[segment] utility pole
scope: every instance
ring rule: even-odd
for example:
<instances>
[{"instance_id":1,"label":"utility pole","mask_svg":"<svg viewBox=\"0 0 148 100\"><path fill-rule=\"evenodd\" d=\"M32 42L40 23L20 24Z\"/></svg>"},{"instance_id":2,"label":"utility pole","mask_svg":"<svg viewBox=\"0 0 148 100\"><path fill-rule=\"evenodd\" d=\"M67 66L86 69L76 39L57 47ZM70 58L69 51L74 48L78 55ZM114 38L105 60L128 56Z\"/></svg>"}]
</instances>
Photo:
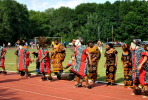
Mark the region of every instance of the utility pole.
<instances>
[{"instance_id":1,"label":"utility pole","mask_svg":"<svg viewBox=\"0 0 148 100\"><path fill-rule=\"evenodd\" d=\"M98 25L98 34L100 40L100 27Z\"/></svg>"},{"instance_id":2,"label":"utility pole","mask_svg":"<svg viewBox=\"0 0 148 100\"><path fill-rule=\"evenodd\" d=\"M112 26L112 45L113 43L113 24Z\"/></svg>"}]
</instances>

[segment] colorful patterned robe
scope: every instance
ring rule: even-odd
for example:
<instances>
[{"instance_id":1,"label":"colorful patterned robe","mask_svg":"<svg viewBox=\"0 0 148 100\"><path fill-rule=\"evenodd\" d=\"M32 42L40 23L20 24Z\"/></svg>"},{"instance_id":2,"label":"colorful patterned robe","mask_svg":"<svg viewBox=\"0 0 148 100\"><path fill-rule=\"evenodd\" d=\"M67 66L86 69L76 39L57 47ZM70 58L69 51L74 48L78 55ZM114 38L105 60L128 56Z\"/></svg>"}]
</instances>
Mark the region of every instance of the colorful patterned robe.
<instances>
[{"instance_id":1,"label":"colorful patterned robe","mask_svg":"<svg viewBox=\"0 0 148 100\"><path fill-rule=\"evenodd\" d=\"M114 49L113 49L109 51L107 51L105 52L106 62L106 66L107 64L106 69L106 81L108 82L115 83L115 76L117 68L117 66L115 66L115 61L116 57L115 59L115 54L119 53Z\"/></svg>"},{"instance_id":2,"label":"colorful patterned robe","mask_svg":"<svg viewBox=\"0 0 148 100\"><path fill-rule=\"evenodd\" d=\"M26 49L24 47L21 51L21 49L18 50L18 56L17 54L18 58L18 70L21 71L28 71L27 65L28 67L29 65L28 61L29 63L29 56L30 52Z\"/></svg>"},{"instance_id":3,"label":"colorful patterned robe","mask_svg":"<svg viewBox=\"0 0 148 100\"><path fill-rule=\"evenodd\" d=\"M134 73L133 73L132 77L135 84L141 84L142 86L147 85L148 85L148 71L147 62L144 63L146 64L144 64L142 69L141 70ZM146 54L144 49L140 47L138 49L134 50L132 50L132 70L133 70L137 69L141 62L143 61L145 55L146 56L148 55Z\"/></svg>"},{"instance_id":4,"label":"colorful patterned robe","mask_svg":"<svg viewBox=\"0 0 148 100\"><path fill-rule=\"evenodd\" d=\"M53 72L59 72L63 70L63 66L62 63L64 60L66 56L65 50L63 46L59 43L57 46L56 43L53 47L52 51L51 52L51 61L53 69ZM60 53L55 53L57 51Z\"/></svg>"},{"instance_id":5,"label":"colorful patterned robe","mask_svg":"<svg viewBox=\"0 0 148 100\"><path fill-rule=\"evenodd\" d=\"M87 75L87 70L88 62L86 52L88 52L88 51L84 45L83 45L76 47L76 59L75 64L72 71L76 74L84 77Z\"/></svg>"},{"instance_id":6,"label":"colorful patterned robe","mask_svg":"<svg viewBox=\"0 0 148 100\"><path fill-rule=\"evenodd\" d=\"M98 61L100 60L101 55L100 51L97 46L95 46L92 48L89 47L87 48L89 52L91 55L91 60L93 60L95 58L97 60L93 61L92 62L92 67L89 63L88 68L88 73L89 71L88 76L89 80L96 81L97 81L98 65Z\"/></svg>"},{"instance_id":7,"label":"colorful patterned robe","mask_svg":"<svg viewBox=\"0 0 148 100\"><path fill-rule=\"evenodd\" d=\"M38 55L40 60L41 59L42 59L47 52L47 57L44 57L46 58L41 61L43 62L40 62L40 71L46 73L50 74L51 72L50 66L51 66L49 53L47 49L39 49L39 55Z\"/></svg>"},{"instance_id":8,"label":"colorful patterned robe","mask_svg":"<svg viewBox=\"0 0 148 100\"><path fill-rule=\"evenodd\" d=\"M128 52L124 52L122 53L121 62L124 64L122 65L127 64L127 67L124 68L124 87L133 87L132 73L132 60L131 53L129 50Z\"/></svg>"},{"instance_id":9,"label":"colorful patterned robe","mask_svg":"<svg viewBox=\"0 0 148 100\"><path fill-rule=\"evenodd\" d=\"M0 67L3 67L4 69L5 65L4 67L5 55L2 59L1 57L4 53L5 51L6 53L6 49L4 49L1 45L0 48Z\"/></svg>"}]
</instances>

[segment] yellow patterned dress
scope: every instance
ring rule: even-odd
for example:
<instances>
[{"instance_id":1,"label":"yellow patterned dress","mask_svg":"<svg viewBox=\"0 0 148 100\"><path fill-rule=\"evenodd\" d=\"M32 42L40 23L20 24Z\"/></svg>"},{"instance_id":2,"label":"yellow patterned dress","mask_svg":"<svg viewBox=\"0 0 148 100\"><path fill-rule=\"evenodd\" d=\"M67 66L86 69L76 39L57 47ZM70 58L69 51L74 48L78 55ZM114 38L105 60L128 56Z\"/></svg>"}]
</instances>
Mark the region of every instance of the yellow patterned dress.
<instances>
[{"instance_id":1,"label":"yellow patterned dress","mask_svg":"<svg viewBox=\"0 0 148 100\"><path fill-rule=\"evenodd\" d=\"M119 53L114 49L113 49L109 51L107 51L105 52L106 62L106 66L107 64L106 69L106 80L107 82L111 82L113 85L115 82L115 76L117 68L115 65L115 61L116 57L115 59L115 54Z\"/></svg>"},{"instance_id":2,"label":"yellow patterned dress","mask_svg":"<svg viewBox=\"0 0 148 100\"><path fill-rule=\"evenodd\" d=\"M59 43L57 46L56 43L53 47L52 51L51 52L51 61L53 69L53 72L59 72L63 70L63 66L62 63L64 60L66 55L64 47Z\"/></svg>"},{"instance_id":3,"label":"yellow patterned dress","mask_svg":"<svg viewBox=\"0 0 148 100\"><path fill-rule=\"evenodd\" d=\"M96 81L97 81L97 75L98 63L99 59L100 61L101 54L98 48L98 47L95 46L92 48L89 47L87 48L89 52L91 55L91 60L93 60L95 57L95 61L92 61L92 66L89 64L88 67L88 73L89 71L88 76L89 80Z\"/></svg>"}]
</instances>

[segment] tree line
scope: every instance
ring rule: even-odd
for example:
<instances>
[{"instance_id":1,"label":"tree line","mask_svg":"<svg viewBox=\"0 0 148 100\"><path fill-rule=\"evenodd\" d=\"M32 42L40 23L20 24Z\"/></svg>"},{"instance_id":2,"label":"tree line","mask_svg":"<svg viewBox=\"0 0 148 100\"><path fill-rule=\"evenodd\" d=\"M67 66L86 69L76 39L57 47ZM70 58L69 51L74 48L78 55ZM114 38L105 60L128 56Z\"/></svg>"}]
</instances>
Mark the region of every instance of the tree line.
<instances>
[{"instance_id":1,"label":"tree line","mask_svg":"<svg viewBox=\"0 0 148 100\"><path fill-rule=\"evenodd\" d=\"M135 38L139 38L143 40L148 40L148 2L144 0L143 1L133 0L115 1L113 4L108 1L103 4L91 3L83 3L77 6L73 9L72 9L68 7L61 7L57 9L51 8L49 8L42 12L38 11L30 10L31 11L28 10L26 5L20 3L14 0L0 0L0 44L8 42L15 43L18 38L31 39L35 37L43 36L50 37L62 37L64 42L64 40L71 41L78 36L83 37L86 43L89 38L95 42L97 42L99 38L98 30L100 34L100 39L105 42L106 42L108 37L108 41L112 41L112 25L113 27L113 35L115 39L116 40L125 42L129 43L130 41L131 36L135 35Z\"/></svg>"}]
</instances>

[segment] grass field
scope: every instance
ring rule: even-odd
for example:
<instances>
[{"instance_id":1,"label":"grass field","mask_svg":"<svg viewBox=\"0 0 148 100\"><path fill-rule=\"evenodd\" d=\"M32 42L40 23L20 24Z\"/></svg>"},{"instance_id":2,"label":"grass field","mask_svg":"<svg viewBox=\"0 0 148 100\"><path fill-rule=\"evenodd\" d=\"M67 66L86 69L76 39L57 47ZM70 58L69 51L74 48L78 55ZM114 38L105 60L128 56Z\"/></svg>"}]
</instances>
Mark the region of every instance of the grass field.
<instances>
[{"instance_id":1,"label":"grass field","mask_svg":"<svg viewBox=\"0 0 148 100\"><path fill-rule=\"evenodd\" d=\"M7 49L7 53L5 57L5 62L6 70L12 71L16 71L16 56L14 55L15 49ZM116 83L123 83L124 81L124 73L121 61L120 62L122 51L121 47L117 47L116 49L118 52L118 61L117 66L116 79ZM98 65L98 80L100 81L104 81L106 80L105 71L104 65L105 61L104 53L105 51L105 46L103 49L103 54L102 52L101 58ZM64 62L63 63L64 68L68 63L71 58L72 52L68 47L66 50L66 57ZM31 63L33 64L30 64L29 69L30 72L35 73L36 66L35 63ZM31 52L36 51L36 49L29 49L30 53L33 53ZM31 54L31 58L33 59L34 58ZM50 53L51 51L51 49L47 49L49 50Z\"/></svg>"}]
</instances>

